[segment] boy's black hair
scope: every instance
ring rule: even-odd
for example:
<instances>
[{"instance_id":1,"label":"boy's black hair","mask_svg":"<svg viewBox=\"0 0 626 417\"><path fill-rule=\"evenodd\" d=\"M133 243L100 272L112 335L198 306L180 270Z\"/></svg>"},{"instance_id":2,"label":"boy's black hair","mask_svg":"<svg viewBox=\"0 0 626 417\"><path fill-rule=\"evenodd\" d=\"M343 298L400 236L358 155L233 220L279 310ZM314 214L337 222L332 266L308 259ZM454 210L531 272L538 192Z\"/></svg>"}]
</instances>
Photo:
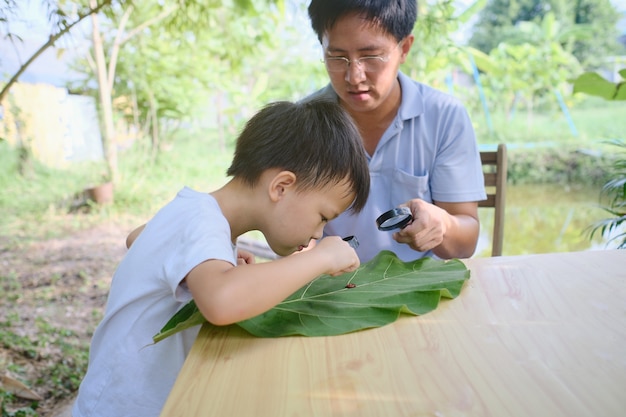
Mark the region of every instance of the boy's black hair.
<instances>
[{"instance_id":1,"label":"boy's black hair","mask_svg":"<svg viewBox=\"0 0 626 417\"><path fill-rule=\"evenodd\" d=\"M325 99L319 99L310 101L294 103L283 101L272 103L266 106L248 121L238 138L232 163L227 171L227 175L240 178L253 187L265 170L273 168L290 171L296 175L298 190L304 190L321 188L328 184L341 182L347 179L356 198L350 208L354 212L358 212L364 207L369 193L370 179L367 161L359 132L351 117L339 104Z\"/></svg>"},{"instance_id":2,"label":"boy's black hair","mask_svg":"<svg viewBox=\"0 0 626 417\"><path fill-rule=\"evenodd\" d=\"M391 35L399 42L411 33L417 18L417 0L312 0L308 8L308 12L313 30L316 32L319 41L321 42L325 31L331 28L338 19L348 14L353 13L361 15Z\"/></svg>"}]
</instances>

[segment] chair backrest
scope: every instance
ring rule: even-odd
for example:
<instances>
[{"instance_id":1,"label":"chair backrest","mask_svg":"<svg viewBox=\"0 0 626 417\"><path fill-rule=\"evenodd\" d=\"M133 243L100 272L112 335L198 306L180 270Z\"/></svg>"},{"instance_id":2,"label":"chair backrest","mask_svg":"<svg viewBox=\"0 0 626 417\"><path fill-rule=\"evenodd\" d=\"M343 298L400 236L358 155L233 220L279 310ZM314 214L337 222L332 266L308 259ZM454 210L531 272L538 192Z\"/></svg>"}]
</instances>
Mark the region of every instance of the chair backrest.
<instances>
[{"instance_id":1,"label":"chair backrest","mask_svg":"<svg viewBox=\"0 0 626 417\"><path fill-rule=\"evenodd\" d=\"M492 256L498 256L502 255L504 231L505 204L507 173L507 149L505 144L499 144L496 151L486 151L480 152L481 161L483 166L485 185L487 192L487 200L480 201L478 207L491 207L495 209L492 243Z\"/></svg>"}]
</instances>

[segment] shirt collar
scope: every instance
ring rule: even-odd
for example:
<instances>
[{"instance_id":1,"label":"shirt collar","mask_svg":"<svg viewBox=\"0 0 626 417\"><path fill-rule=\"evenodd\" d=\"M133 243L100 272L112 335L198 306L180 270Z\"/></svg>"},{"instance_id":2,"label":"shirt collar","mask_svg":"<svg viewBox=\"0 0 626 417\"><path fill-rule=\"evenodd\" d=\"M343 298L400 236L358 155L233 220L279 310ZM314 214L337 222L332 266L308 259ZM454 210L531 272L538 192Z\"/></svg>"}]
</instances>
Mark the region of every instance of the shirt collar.
<instances>
[{"instance_id":1,"label":"shirt collar","mask_svg":"<svg viewBox=\"0 0 626 417\"><path fill-rule=\"evenodd\" d=\"M398 73L398 78L402 92L402 97L400 106L398 112L399 115L402 120L406 120L414 118L424 113L424 103L422 91L418 87L417 83L400 71Z\"/></svg>"}]
</instances>

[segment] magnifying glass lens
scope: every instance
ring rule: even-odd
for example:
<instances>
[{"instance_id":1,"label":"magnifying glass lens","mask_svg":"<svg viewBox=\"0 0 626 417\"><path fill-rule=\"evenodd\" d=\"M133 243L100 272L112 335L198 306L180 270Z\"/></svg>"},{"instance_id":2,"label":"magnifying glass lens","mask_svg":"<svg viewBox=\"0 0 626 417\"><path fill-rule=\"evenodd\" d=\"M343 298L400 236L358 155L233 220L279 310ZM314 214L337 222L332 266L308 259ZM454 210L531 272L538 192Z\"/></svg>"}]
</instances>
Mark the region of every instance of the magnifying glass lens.
<instances>
[{"instance_id":1,"label":"magnifying glass lens","mask_svg":"<svg viewBox=\"0 0 626 417\"><path fill-rule=\"evenodd\" d=\"M392 230L397 228L402 229L411 222L413 218L410 209L407 207L400 207L388 211L379 216L376 221L379 230L384 231Z\"/></svg>"},{"instance_id":2,"label":"magnifying glass lens","mask_svg":"<svg viewBox=\"0 0 626 417\"><path fill-rule=\"evenodd\" d=\"M380 224L379 228L395 228L399 226L397 225L403 222L407 220L406 219L410 217L410 215L399 215L385 221Z\"/></svg>"}]
</instances>

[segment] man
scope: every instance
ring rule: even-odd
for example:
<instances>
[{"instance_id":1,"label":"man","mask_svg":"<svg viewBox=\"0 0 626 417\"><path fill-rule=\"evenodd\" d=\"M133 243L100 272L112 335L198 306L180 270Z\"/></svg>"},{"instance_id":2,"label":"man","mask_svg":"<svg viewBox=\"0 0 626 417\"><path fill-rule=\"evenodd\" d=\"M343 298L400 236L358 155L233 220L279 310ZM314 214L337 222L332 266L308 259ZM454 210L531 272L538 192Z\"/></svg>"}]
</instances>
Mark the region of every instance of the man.
<instances>
[{"instance_id":1,"label":"man","mask_svg":"<svg viewBox=\"0 0 626 417\"><path fill-rule=\"evenodd\" d=\"M323 47L325 64L330 80L329 85L310 97L322 96L337 100L351 115L359 128L368 158L371 180L371 192L366 206L359 214L345 213L331 222L325 230L328 235L356 235L361 243L357 251L362 262L366 262L382 250L391 250L404 260L412 260L427 256L445 258L470 257L475 251L480 227L476 202L486 198L481 164L475 136L468 114L460 102L451 96L410 79L399 70L414 42L412 32L417 16L417 0L312 0L308 9L312 25ZM379 231L375 221L380 214L398 206L409 207L413 217L412 223L397 232Z\"/></svg>"}]
</instances>

